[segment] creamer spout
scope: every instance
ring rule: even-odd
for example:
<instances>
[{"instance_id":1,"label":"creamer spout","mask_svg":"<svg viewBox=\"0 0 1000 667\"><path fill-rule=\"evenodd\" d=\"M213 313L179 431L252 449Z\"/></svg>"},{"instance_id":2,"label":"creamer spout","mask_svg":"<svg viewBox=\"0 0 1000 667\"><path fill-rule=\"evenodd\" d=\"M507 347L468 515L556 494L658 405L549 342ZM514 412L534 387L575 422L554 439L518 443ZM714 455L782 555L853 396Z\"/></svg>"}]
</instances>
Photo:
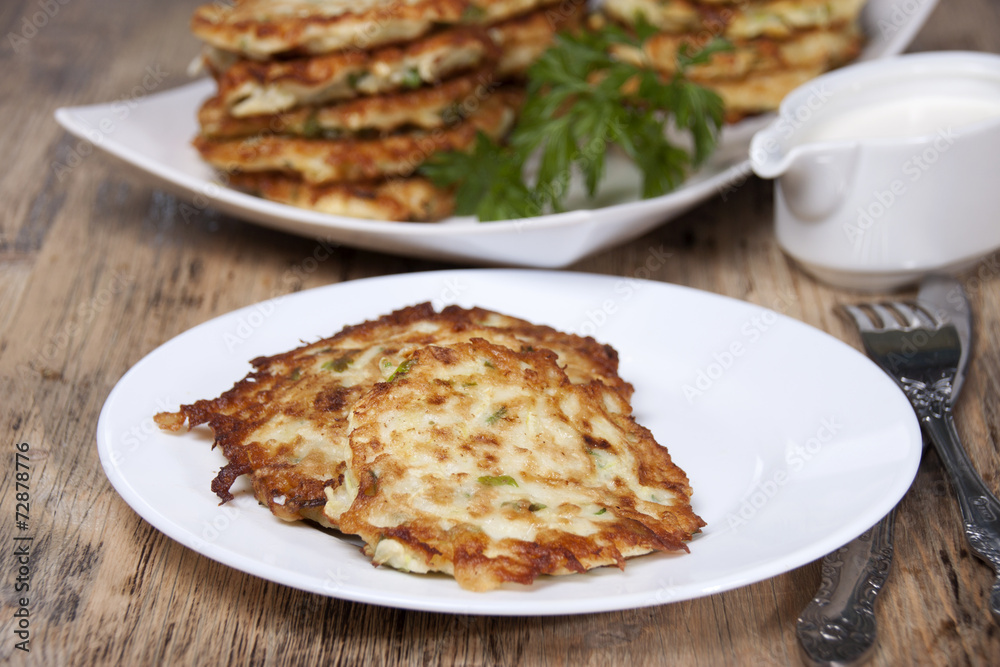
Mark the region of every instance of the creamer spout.
<instances>
[{"instance_id":1,"label":"creamer spout","mask_svg":"<svg viewBox=\"0 0 1000 667\"><path fill-rule=\"evenodd\" d=\"M777 132L776 125L772 125L754 135L750 147L750 156L751 166L755 174L765 179L773 179L783 175L791 166L793 157L786 147L784 142Z\"/></svg>"}]
</instances>

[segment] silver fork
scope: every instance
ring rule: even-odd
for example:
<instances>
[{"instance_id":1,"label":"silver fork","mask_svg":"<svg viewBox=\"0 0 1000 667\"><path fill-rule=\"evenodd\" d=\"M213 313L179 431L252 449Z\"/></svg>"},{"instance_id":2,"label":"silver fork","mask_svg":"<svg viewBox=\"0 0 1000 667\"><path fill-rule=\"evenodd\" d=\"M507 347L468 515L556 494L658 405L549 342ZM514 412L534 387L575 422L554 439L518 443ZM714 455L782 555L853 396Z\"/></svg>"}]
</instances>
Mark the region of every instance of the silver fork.
<instances>
[{"instance_id":1,"label":"silver fork","mask_svg":"<svg viewBox=\"0 0 1000 667\"><path fill-rule=\"evenodd\" d=\"M925 280L916 301L849 306L842 308L859 329L867 355L897 382L912 404L927 437L934 445L958 497L967 540L975 554L992 566L997 576L990 594L990 609L995 621L1000 623L1000 503L975 471L959 439L952 411L965 376L971 345L971 310L961 286L955 279L934 276ZM855 542L824 559L823 586L798 620L797 631L806 659L813 664L845 664L865 658L875 642L876 630L873 606L892 559L892 513Z\"/></svg>"}]
</instances>

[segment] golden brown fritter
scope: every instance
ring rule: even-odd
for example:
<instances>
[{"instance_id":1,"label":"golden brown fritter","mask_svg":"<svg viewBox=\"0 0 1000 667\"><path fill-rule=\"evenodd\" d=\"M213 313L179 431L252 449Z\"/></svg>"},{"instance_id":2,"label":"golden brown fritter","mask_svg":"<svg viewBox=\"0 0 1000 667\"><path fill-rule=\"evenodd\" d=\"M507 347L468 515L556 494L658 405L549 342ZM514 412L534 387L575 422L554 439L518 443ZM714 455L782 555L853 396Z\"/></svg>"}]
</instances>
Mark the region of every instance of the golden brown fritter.
<instances>
[{"instance_id":1,"label":"golden brown fritter","mask_svg":"<svg viewBox=\"0 0 1000 667\"><path fill-rule=\"evenodd\" d=\"M731 81L765 73L818 68L822 71L842 65L857 56L860 51L862 40L857 28L854 24L834 30L812 30L796 32L787 39L775 39L764 37L751 40L733 41L731 50L714 53L708 63L689 67L686 72L689 79L702 85L708 85L717 80ZM674 74L679 50L685 44L693 53L700 43L693 37L659 33L647 39L641 50L630 46L621 46L615 49L615 55L640 66L648 66L666 74Z\"/></svg>"},{"instance_id":2,"label":"golden brown fritter","mask_svg":"<svg viewBox=\"0 0 1000 667\"><path fill-rule=\"evenodd\" d=\"M641 48L623 45L614 46L614 55L622 60L657 70L667 77L675 75L678 55L683 46L693 53L716 37L725 37L732 48L712 54L708 62L690 66L685 73L689 80L717 93L724 101L726 122L735 122L747 116L775 110L790 91L822 73L847 63L860 53L864 40L857 21L864 0L830 3L823 0L713 0L698 2L690 0L605 0L602 12L590 17L598 25L610 18L627 26L634 25L641 16L661 31L648 37Z\"/></svg>"},{"instance_id":3,"label":"golden brown fritter","mask_svg":"<svg viewBox=\"0 0 1000 667\"><path fill-rule=\"evenodd\" d=\"M548 350L517 351L477 338L467 343L423 347L410 354L391 380L377 385L352 407L350 442L351 457L341 486L328 489L327 518L346 532L360 535L373 562L412 572L440 571L452 574L464 589L487 591L507 582L530 584L538 575L579 573L605 565L624 567L624 558L654 551L687 551L686 543L704 524L691 508L689 481L651 434L634 422L627 399L600 382L573 384Z\"/></svg>"},{"instance_id":4,"label":"golden brown fritter","mask_svg":"<svg viewBox=\"0 0 1000 667\"><path fill-rule=\"evenodd\" d=\"M251 60L240 60L226 69L218 78L218 98L233 117L243 117L282 112L301 106L396 92L435 83L460 73L472 71L494 62L498 55L497 47L483 28L460 27L441 31L404 45L384 47L371 51L353 50L318 56L260 62Z\"/></svg>"},{"instance_id":5,"label":"golden brown fritter","mask_svg":"<svg viewBox=\"0 0 1000 667\"><path fill-rule=\"evenodd\" d=\"M478 72L453 78L434 86L422 87L402 92L371 97L364 97L323 106L308 106L282 113L237 118L229 115L222 100L217 96L207 100L198 112L202 136L212 139L240 138L266 133L328 139L368 132L390 132L403 128L431 129L453 125L478 108L480 103L497 88L497 81L489 68Z\"/></svg>"},{"instance_id":6,"label":"golden brown fritter","mask_svg":"<svg viewBox=\"0 0 1000 667\"><path fill-rule=\"evenodd\" d=\"M231 7L218 3L199 6L192 17L191 28L196 36L215 47L261 60L287 53L320 54L349 49L368 49L378 46L409 41L428 33L436 26L463 23L489 25L560 0L239 0Z\"/></svg>"},{"instance_id":7,"label":"golden brown fritter","mask_svg":"<svg viewBox=\"0 0 1000 667\"><path fill-rule=\"evenodd\" d=\"M246 139L214 140L198 137L193 141L194 145L208 163L228 173L245 172L279 172L296 176L311 184L364 181L393 176L409 176L435 152L470 149L480 131L493 138L502 138L513 124L522 96L519 92L499 90L485 99L477 111L462 122L451 127L394 134L372 139L312 139L279 135L257 135Z\"/></svg>"},{"instance_id":8,"label":"golden brown fritter","mask_svg":"<svg viewBox=\"0 0 1000 667\"><path fill-rule=\"evenodd\" d=\"M218 48L257 59L264 59L283 53L319 54L348 49L363 49L415 39L427 33L437 24L452 24L460 22L468 7L468 0L240 0L231 7L221 3L206 4L196 9L192 17L191 30L198 38Z\"/></svg>"},{"instance_id":9,"label":"golden brown fritter","mask_svg":"<svg viewBox=\"0 0 1000 667\"><path fill-rule=\"evenodd\" d=\"M451 215L454 205L452 192L439 189L425 179L419 177L397 178L384 181L311 185L291 176L279 173L257 173L237 173L230 176L229 185L235 188L271 201L332 215L378 220L409 222L428 222L440 220Z\"/></svg>"},{"instance_id":10,"label":"golden brown fritter","mask_svg":"<svg viewBox=\"0 0 1000 667\"><path fill-rule=\"evenodd\" d=\"M734 122L746 116L774 110L778 108L781 102L788 93L826 71L824 67L817 66L749 75L741 79L716 79L702 84L715 91L724 101L727 122Z\"/></svg>"},{"instance_id":11,"label":"golden brown fritter","mask_svg":"<svg viewBox=\"0 0 1000 667\"><path fill-rule=\"evenodd\" d=\"M602 10L616 20L632 25L640 16L665 33L688 35L700 40L714 36L735 40L745 40L759 37L788 38L797 31L819 29L835 29L855 23L866 0L757 0L707 3L694 0L603 0Z\"/></svg>"},{"instance_id":12,"label":"golden brown fritter","mask_svg":"<svg viewBox=\"0 0 1000 667\"><path fill-rule=\"evenodd\" d=\"M519 350L553 349L571 382L585 384L598 380L628 401L633 389L617 375L618 355L610 346L486 310L448 307L439 313L426 303L399 310L376 320L345 328L340 333L282 354L252 360L253 372L219 397L181 406L176 413L159 413L155 420L162 429L175 431L208 423L228 462L212 483L212 490L224 501L232 498L229 488L240 475L249 475L256 498L278 516L289 521L307 517L329 526L337 522L324 517L325 488L336 489L344 480L348 457L349 416L352 406L378 382L387 380L413 351L431 344L446 345L479 337Z\"/></svg>"},{"instance_id":13,"label":"golden brown fritter","mask_svg":"<svg viewBox=\"0 0 1000 667\"><path fill-rule=\"evenodd\" d=\"M552 45L556 32L574 30L578 28L586 12L586 2L569 2L561 4L556 8L538 11L499 23L489 28L489 35L497 44L500 50L500 55L496 67L497 76L504 79L511 79L523 77L529 67Z\"/></svg>"}]
</instances>

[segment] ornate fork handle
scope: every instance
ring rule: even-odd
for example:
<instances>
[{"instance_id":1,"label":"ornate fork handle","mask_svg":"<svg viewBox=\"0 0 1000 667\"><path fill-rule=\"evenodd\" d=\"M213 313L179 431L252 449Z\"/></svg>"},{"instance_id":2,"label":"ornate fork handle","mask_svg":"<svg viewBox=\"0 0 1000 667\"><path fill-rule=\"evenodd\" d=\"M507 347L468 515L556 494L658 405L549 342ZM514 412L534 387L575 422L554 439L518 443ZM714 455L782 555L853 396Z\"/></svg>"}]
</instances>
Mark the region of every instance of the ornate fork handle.
<instances>
[{"instance_id":1,"label":"ornate fork handle","mask_svg":"<svg viewBox=\"0 0 1000 667\"><path fill-rule=\"evenodd\" d=\"M850 543L826 556L822 562L820 587L812 601L803 610L798 620L796 630L807 665L843 665L859 662L867 656L874 646L876 639L875 599L885 583L892 563L894 510L877 524Z\"/></svg>"},{"instance_id":2,"label":"ornate fork handle","mask_svg":"<svg viewBox=\"0 0 1000 667\"><path fill-rule=\"evenodd\" d=\"M992 586L989 604L994 620L1000 624L1000 503L975 470L959 439L951 411L945 410L938 413L930 412L920 415L926 430L948 472L952 486L958 497L967 541L977 556L991 565L997 575L997 579Z\"/></svg>"}]
</instances>

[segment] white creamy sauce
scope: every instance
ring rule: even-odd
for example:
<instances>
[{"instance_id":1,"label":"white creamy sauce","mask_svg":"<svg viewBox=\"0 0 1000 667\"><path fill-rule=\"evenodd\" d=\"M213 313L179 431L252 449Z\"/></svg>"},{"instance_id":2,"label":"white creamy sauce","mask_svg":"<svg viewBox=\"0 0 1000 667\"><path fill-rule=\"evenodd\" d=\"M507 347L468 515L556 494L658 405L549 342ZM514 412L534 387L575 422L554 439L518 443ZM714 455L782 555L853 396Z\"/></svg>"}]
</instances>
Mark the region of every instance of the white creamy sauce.
<instances>
[{"instance_id":1,"label":"white creamy sauce","mask_svg":"<svg viewBox=\"0 0 1000 667\"><path fill-rule=\"evenodd\" d=\"M914 137L956 130L962 127L992 118L1000 118L1000 98L951 97L932 95L924 95L884 101L850 110L820 121L805 129L798 144L851 139L884 139Z\"/></svg>"}]
</instances>

